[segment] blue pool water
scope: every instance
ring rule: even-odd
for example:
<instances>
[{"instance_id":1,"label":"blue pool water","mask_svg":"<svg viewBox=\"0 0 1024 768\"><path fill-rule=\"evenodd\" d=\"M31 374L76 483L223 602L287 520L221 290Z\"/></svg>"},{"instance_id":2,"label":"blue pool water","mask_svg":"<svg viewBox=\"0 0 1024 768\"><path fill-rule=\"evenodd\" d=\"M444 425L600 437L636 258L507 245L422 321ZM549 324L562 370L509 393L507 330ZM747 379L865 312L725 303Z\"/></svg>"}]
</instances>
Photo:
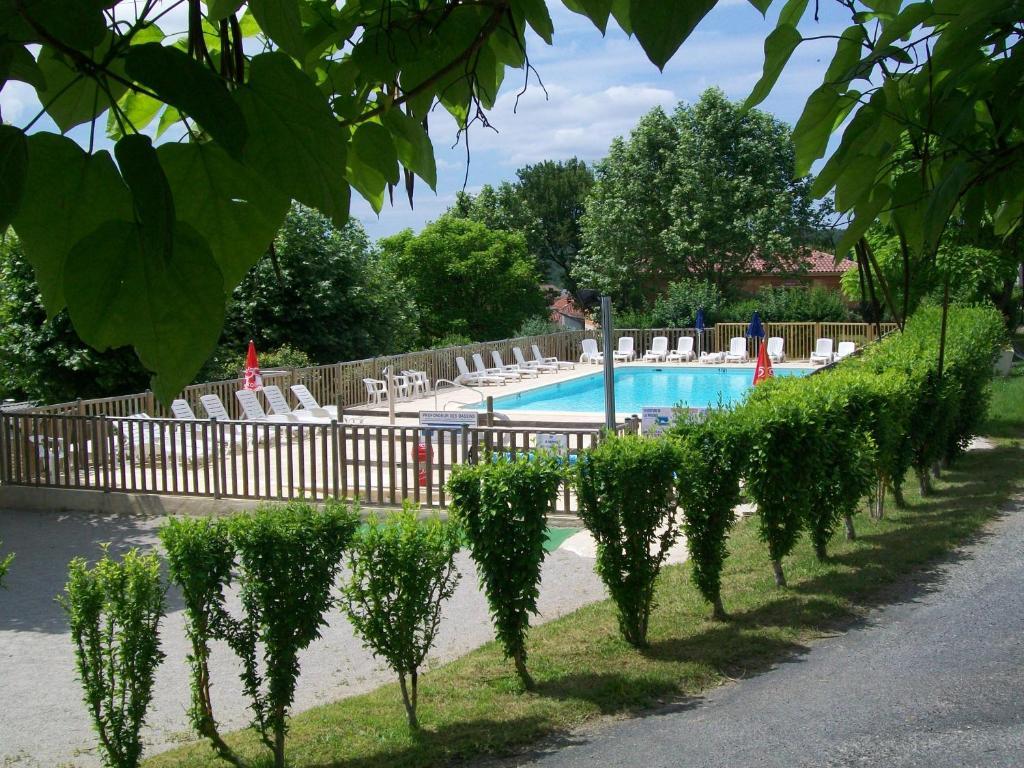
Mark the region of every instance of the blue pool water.
<instances>
[{"instance_id":1,"label":"blue pool water","mask_svg":"<svg viewBox=\"0 0 1024 768\"><path fill-rule=\"evenodd\" d=\"M670 407L680 405L693 408L702 408L741 401L752 386L753 368L706 368L637 367L617 369L615 373L616 412L640 413L644 406ZM494 409L502 411L602 412L604 408L603 375L599 372L577 379L550 385L524 392L495 398ZM811 369L775 369L775 376L802 376Z\"/></svg>"}]
</instances>

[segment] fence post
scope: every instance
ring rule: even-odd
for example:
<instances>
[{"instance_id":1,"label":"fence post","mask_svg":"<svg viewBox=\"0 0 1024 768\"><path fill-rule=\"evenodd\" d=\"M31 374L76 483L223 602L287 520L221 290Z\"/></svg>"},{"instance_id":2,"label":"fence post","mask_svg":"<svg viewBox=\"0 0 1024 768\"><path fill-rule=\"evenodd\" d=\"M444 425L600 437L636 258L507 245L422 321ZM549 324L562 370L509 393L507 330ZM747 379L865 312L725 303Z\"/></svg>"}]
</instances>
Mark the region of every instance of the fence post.
<instances>
[{"instance_id":1,"label":"fence post","mask_svg":"<svg viewBox=\"0 0 1024 768\"><path fill-rule=\"evenodd\" d=\"M145 398L146 408L145 412L151 416L155 416L154 410L155 408L155 402L153 392L148 389L145 392Z\"/></svg>"},{"instance_id":2,"label":"fence post","mask_svg":"<svg viewBox=\"0 0 1024 768\"><path fill-rule=\"evenodd\" d=\"M0 413L0 444L0 485L6 484L8 477L8 453L6 447L8 442L9 430L8 417L6 413Z\"/></svg>"},{"instance_id":3,"label":"fence post","mask_svg":"<svg viewBox=\"0 0 1024 768\"><path fill-rule=\"evenodd\" d=\"M101 418L103 441L101 445L101 457L103 468L103 492L108 494L111 490L110 469L110 463L114 453L113 446L114 437L112 428L109 420L106 414L101 414Z\"/></svg>"},{"instance_id":4,"label":"fence post","mask_svg":"<svg viewBox=\"0 0 1024 768\"><path fill-rule=\"evenodd\" d=\"M338 467L340 458L339 453L338 419L331 419L332 455L331 469L332 479L332 494L334 499L339 499L339 478ZM339 418L341 416L339 408Z\"/></svg>"},{"instance_id":5,"label":"fence post","mask_svg":"<svg viewBox=\"0 0 1024 768\"><path fill-rule=\"evenodd\" d=\"M213 440L212 452L213 458L212 477L213 475L213 494L216 499L221 498L220 477L221 466L220 455L220 433L217 419L211 417L210 421Z\"/></svg>"}]
</instances>

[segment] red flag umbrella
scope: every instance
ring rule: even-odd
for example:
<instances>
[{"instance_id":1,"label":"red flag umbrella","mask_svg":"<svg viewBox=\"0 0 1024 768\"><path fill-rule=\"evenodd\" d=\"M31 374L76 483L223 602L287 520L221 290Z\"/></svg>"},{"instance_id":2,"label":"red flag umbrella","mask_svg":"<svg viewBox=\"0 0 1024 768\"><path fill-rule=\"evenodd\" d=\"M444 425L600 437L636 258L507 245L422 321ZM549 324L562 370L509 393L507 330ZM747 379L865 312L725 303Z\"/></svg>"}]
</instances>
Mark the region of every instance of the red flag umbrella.
<instances>
[{"instance_id":1,"label":"red flag umbrella","mask_svg":"<svg viewBox=\"0 0 1024 768\"><path fill-rule=\"evenodd\" d=\"M771 361L767 354L767 344L762 344L759 349L755 371L752 384L756 385L774 375Z\"/></svg>"},{"instance_id":2,"label":"red flag umbrella","mask_svg":"<svg viewBox=\"0 0 1024 768\"><path fill-rule=\"evenodd\" d=\"M251 390L258 390L262 388L262 380L258 363L254 342L250 339L246 360L244 376L244 389Z\"/></svg>"}]
</instances>

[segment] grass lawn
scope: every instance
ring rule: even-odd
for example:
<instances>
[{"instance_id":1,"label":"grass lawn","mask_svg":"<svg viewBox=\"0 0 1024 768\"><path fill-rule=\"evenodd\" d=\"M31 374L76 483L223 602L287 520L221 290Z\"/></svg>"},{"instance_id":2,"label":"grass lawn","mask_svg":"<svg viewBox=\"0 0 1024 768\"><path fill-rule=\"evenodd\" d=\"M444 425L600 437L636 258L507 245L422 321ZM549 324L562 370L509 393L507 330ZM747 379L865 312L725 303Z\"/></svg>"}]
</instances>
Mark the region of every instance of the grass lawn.
<instances>
[{"instance_id":1,"label":"grass lawn","mask_svg":"<svg viewBox=\"0 0 1024 768\"><path fill-rule=\"evenodd\" d=\"M865 513L857 516L858 540L849 543L839 536L832 542L830 562L818 564L806 539L784 564L790 587L775 588L766 549L757 539L755 520L739 523L732 536L723 584L723 601L733 620L726 623L709 621L709 609L689 582L687 565L668 567L661 580L647 650L638 652L619 639L613 607L608 601L592 605L532 631L528 664L539 687L535 693L522 693L511 668L493 642L426 675L421 683L420 715L422 734L409 734L396 685L307 711L293 718L287 746L291 766L363 768L441 765L450 759L509 752L540 737L557 734L601 715L621 715L692 697L727 680L756 673L783 658L807 652L809 641L840 629L865 610L887 600L885 587L900 575L922 567L978 533L1009 496L1024 486L1024 369L1012 378L996 382L987 432L997 439L995 449L969 453L935 483L936 493L924 499L917 494L915 481L906 484L909 509L897 510L890 505L885 520L871 521ZM205 743L169 751L146 762L150 766L222 766ZM266 754L252 734L244 731L229 738L248 757Z\"/></svg>"}]
</instances>

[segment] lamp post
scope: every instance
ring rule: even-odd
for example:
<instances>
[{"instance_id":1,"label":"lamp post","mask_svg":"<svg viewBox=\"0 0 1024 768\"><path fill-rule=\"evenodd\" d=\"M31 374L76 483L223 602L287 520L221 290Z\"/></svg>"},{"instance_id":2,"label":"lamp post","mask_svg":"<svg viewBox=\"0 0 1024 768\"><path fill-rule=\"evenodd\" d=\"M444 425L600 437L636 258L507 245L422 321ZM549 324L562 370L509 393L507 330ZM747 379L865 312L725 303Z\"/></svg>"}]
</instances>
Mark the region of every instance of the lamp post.
<instances>
[{"instance_id":1,"label":"lamp post","mask_svg":"<svg viewBox=\"0 0 1024 768\"><path fill-rule=\"evenodd\" d=\"M605 428L610 432L614 433L616 425L614 385L614 373L612 345L612 313L611 300L609 296L601 296L601 320L604 350L603 363L604 378Z\"/></svg>"}]
</instances>

